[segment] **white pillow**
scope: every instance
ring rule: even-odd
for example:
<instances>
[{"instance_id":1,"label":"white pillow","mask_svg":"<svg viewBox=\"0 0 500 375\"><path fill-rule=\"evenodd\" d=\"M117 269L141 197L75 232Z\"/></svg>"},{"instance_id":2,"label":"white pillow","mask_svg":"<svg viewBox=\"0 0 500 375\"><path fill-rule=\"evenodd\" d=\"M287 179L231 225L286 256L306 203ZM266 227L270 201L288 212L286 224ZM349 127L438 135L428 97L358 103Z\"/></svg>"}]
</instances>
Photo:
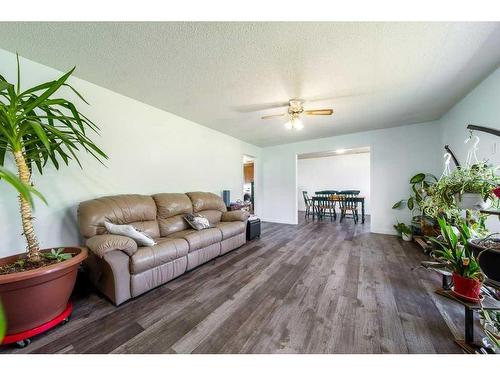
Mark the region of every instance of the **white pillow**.
<instances>
[{"instance_id":1,"label":"white pillow","mask_svg":"<svg viewBox=\"0 0 500 375\"><path fill-rule=\"evenodd\" d=\"M104 224L108 232L112 234L121 235L128 237L134 240L138 245L143 246L152 246L156 244L154 240L145 234L139 231L131 225L116 225L105 221Z\"/></svg>"}]
</instances>

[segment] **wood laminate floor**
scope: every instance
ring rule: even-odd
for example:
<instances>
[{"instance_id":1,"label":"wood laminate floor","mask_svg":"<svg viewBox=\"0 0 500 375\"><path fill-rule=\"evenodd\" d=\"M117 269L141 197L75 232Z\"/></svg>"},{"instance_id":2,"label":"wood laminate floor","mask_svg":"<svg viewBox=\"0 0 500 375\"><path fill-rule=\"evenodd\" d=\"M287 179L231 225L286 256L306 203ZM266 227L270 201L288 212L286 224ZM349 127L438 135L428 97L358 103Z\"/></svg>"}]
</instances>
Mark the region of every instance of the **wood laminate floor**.
<instances>
[{"instance_id":1,"label":"wood laminate floor","mask_svg":"<svg viewBox=\"0 0 500 375\"><path fill-rule=\"evenodd\" d=\"M369 233L369 223L354 225L350 219L340 223L305 221L300 214L300 225L264 223L261 238L251 242L119 307L114 306L101 296L93 293L75 299L75 310L70 322L36 338L24 349L2 348L0 352L37 353L420 353L460 353L452 339L461 333L461 312L452 302L435 295L432 290L440 285L440 277L421 269L413 269L425 257L414 244L403 242L396 237Z\"/></svg>"}]
</instances>

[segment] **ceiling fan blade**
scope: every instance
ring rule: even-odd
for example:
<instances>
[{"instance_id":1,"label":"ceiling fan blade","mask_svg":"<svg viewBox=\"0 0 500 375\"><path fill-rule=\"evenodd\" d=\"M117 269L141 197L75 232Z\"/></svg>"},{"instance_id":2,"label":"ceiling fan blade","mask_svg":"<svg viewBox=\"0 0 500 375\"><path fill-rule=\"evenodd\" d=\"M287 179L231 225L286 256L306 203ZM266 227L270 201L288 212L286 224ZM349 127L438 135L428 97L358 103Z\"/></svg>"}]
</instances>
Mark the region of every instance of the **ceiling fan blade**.
<instances>
[{"instance_id":1,"label":"ceiling fan blade","mask_svg":"<svg viewBox=\"0 0 500 375\"><path fill-rule=\"evenodd\" d=\"M314 110L306 110L305 109L304 114L309 115L332 115L333 113L333 109L318 109Z\"/></svg>"},{"instance_id":2,"label":"ceiling fan blade","mask_svg":"<svg viewBox=\"0 0 500 375\"><path fill-rule=\"evenodd\" d=\"M287 115L284 113L280 114L270 115L262 116L261 119L268 119L277 117L281 117Z\"/></svg>"}]
</instances>

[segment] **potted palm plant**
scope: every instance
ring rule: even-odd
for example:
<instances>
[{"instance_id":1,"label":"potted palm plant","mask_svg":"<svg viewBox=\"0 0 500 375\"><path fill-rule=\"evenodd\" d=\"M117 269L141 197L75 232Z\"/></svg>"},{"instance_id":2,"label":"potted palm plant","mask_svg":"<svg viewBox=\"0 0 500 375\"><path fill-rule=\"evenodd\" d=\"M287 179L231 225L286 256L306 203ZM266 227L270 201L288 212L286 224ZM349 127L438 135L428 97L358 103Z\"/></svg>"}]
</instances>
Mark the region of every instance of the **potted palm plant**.
<instances>
[{"instance_id":1,"label":"potted palm plant","mask_svg":"<svg viewBox=\"0 0 500 375\"><path fill-rule=\"evenodd\" d=\"M86 249L76 247L53 249L41 249L33 224L32 201L30 193L41 195L32 188L32 174L35 167L40 174L50 164L58 170L63 163L67 165L73 160L81 166L77 153L82 149L100 161L108 156L89 139L88 131L98 132L98 127L80 112L73 103L66 99L54 96L62 86L73 91L81 100L85 101L81 95L66 82L75 68L54 81L46 82L23 91L20 85L20 74L19 57L17 57L17 84L11 84L0 74L0 166L4 166L7 154L11 156L17 169L18 178L3 168L3 180L15 187L19 193L19 207L23 232L27 245L27 252L0 259L0 296L8 326L7 335L13 335L45 327L69 308L68 301L74 285L78 266L87 256Z\"/></svg>"},{"instance_id":2,"label":"potted palm plant","mask_svg":"<svg viewBox=\"0 0 500 375\"><path fill-rule=\"evenodd\" d=\"M439 218L438 221L441 233L441 238L428 238L438 246L438 249L433 252L433 255L445 262L452 273L452 277L454 286L453 291L456 296L468 301L477 302L480 300L480 293L483 277L478 263L468 246L468 241L471 236L470 230L465 223L458 227L458 235L453 226L449 225L444 218Z\"/></svg>"}]
</instances>

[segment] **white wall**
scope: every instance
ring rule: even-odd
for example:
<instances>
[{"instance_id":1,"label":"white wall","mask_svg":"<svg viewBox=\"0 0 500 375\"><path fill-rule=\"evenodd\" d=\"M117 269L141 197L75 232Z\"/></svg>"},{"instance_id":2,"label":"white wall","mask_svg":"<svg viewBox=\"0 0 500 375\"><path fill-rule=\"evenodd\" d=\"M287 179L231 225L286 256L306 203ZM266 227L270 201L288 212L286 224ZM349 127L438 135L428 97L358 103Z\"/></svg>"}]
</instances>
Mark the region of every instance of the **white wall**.
<instances>
[{"instance_id":1,"label":"white wall","mask_svg":"<svg viewBox=\"0 0 500 375\"><path fill-rule=\"evenodd\" d=\"M354 154L344 154L325 157L298 159L297 177L298 185L297 192L298 206L300 211L305 209L302 191L308 191L309 195L313 195L315 191L327 190L331 189L336 190L360 190L360 195L365 197L365 211L368 215L370 207L370 152Z\"/></svg>"},{"instance_id":2,"label":"white wall","mask_svg":"<svg viewBox=\"0 0 500 375\"><path fill-rule=\"evenodd\" d=\"M466 144L464 142L469 135L469 131L465 129L468 124L474 124L494 128L500 130L500 68L498 68L441 118L440 123L442 131L442 145L448 144L461 163L465 162L470 143ZM489 160L490 164L500 165L500 138L486 133L479 132L475 132L480 138L478 158ZM500 231L500 223L496 217L491 217L488 221L488 225L492 231Z\"/></svg>"},{"instance_id":3,"label":"white wall","mask_svg":"<svg viewBox=\"0 0 500 375\"><path fill-rule=\"evenodd\" d=\"M465 139L469 136L469 131L465 129L468 124L474 124L494 128L500 130L500 68L498 68L440 119L440 123L442 131L442 140L443 144L449 144L452 149L461 163L465 162L468 149L470 144L464 144ZM481 159L484 158L497 165L500 164L500 138L485 133L475 132L480 138L478 157Z\"/></svg>"},{"instance_id":4,"label":"white wall","mask_svg":"<svg viewBox=\"0 0 500 375\"><path fill-rule=\"evenodd\" d=\"M83 171L75 164L57 171L51 166L46 169L42 177L35 172L33 179L37 187L47 198L49 205L38 202L35 213L35 226L43 247L80 244L76 220L76 210L79 202L100 196L127 193L183 192L197 190L211 191L220 194L223 189L231 190L232 199L242 198L241 183L243 179L242 154L256 156L256 185L259 189L260 163L260 149L231 137L82 80L73 78L69 82L81 92L91 105L80 104L79 108L102 129L102 136L93 139L110 156L105 168L89 157L82 155ZM22 236L15 191L4 183L0 184L0 257L20 252L25 246ZM22 59L22 85L26 88L58 77L60 73L48 67ZM10 81L15 83L15 55L0 49L0 73ZM261 194L257 189L256 198L256 212L262 207ZM77 102L75 97L65 92Z\"/></svg>"},{"instance_id":5,"label":"white wall","mask_svg":"<svg viewBox=\"0 0 500 375\"><path fill-rule=\"evenodd\" d=\"M371 174L370 178L371 194L371 231L379 233L394 233L393 226L395 219L409 221L411 216L408 210L392 210L392 206L395 201L407 197L410 193L408 181L410 177L419 172L437 173L441 171L441 144L439 124L433 122L399 127L319 139L271 147L262 149L262 184L265 188L263 192L265 204L262 213L263 219L276 222L297 224L297 201L296 197L297 175L297 154L363 147L369 146L371 150Z\"/></svg>"}]
</instances>

